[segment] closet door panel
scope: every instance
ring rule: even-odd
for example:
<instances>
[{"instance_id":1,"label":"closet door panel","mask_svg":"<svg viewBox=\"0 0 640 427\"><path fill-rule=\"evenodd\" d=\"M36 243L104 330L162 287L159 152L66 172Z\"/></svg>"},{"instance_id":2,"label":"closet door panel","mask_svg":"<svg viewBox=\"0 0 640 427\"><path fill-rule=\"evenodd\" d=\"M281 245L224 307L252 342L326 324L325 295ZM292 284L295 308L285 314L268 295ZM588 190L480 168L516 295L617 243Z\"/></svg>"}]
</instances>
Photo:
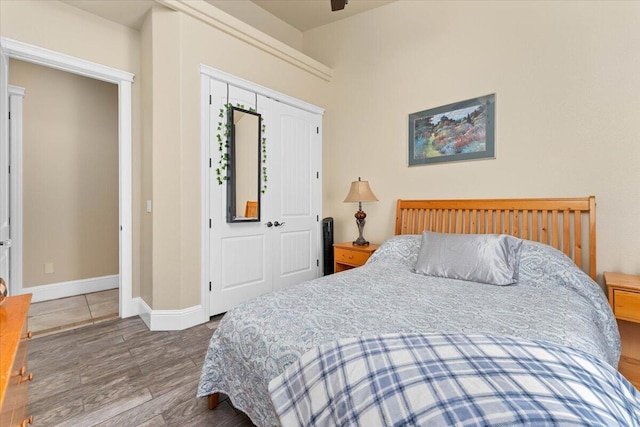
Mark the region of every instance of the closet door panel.
<instances>
[{"instance_id":1,"label":"closet door panel","mask_svg":"<svg viewBox=\"0 0 640 427\"><path fill-rule=\"evenodd\" d=\"M264 234L249 236L229 237L221 239L221 257L222 265L229 267L222 270L222 275L221 286L223 290L229 290L236 287L245 286L253 288L245 291L252 295L258 295L262 292L255 293L255 289L259 290L261 286L252 286L266 283L265 238ZM246 262L246 260L251 260L251 262Z\"/></svg>"},{"instance_id":2,"label":"closet door panel","mask_svg":"<svg viewBox=\"0 0 640 427\"><path fill-rule=\"evenodd\" d=\"M311 200L312 189L311 168L311 138L308 122L300 117L292 116L287 114L280 117L280 161L281 165L280 194L280 205L279 214L283 219L294 218L306 218L312 213Z\"/></svg>"},{"instance_id":3,"label":"closet door panel","mask_svg":"<svg viewBox=\"0 0 640 427\"><path fill-rule=\"evenodd\" d=\"M294 285L318 277L319 273L318 239L319 235L319 212L313 199L320 197L319 161L317 153L321 150L318 129L322 118L318 116L280 102L271 101L268 108L267 142L269 186L265 198L269 203L271 213L269 220L283 224L273 228L274 235L273 262L275 266L273 288L278 289Z\"/></svg>"},{"instance_id":4,"label":"closet door panel","mask_svg":"<svg viewBox=\"0 0 640 427\"><path fill-rule=\"evenodd\" d=\"M210 210L212 217L211 228L209 232L210 244L210 275L211 279L210 306L210 316L225 312L242 302L268 292L273 289L273 267L270 254L271 238L264 222L226 223L227 196L227 186L225 181L222 185L218 185L216 170L220 156L226 149L221 152L217 141L218 123L226 118L219 118L220 109L228 102L234 105L240 103L246 108L256 108L256 94L251 92L231 86L224 83L212 80L211 86L212 98L210 127L212 136L212 165L210 179Z\"/></svg>"},{"instance_id":5,"label":"closet door panel","mask_svg":"<svg viewBox=\"0 0 640 427\"><path fill-rule=\"evenodd\" d=\"M312 245L313 239L312 233L308 230L288 232L280 232L280 239L281 249L280 266L279 271L281 279L286 276L299 274L306 275L306 273L314 269L311 258L309 255L309 247Z\"/></svg>"}]
</instances>

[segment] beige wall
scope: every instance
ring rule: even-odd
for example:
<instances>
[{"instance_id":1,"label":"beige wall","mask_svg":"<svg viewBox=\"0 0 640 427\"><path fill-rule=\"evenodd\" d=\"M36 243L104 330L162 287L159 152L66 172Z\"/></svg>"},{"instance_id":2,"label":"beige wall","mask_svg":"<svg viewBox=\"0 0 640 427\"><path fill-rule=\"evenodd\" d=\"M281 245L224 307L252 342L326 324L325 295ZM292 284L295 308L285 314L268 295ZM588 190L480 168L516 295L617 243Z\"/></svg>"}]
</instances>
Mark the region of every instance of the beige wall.
<instances>
[{"instance_id":1,"label":"beige wall","mask_svg":"<svg viewBox=\"0 0 640 427\"><path fill-rule=\"evenodd\" d=\"M153 309L173 309L190 307L200 303L201 284L200 213L200 64L211 66L245 79L318 105L323 105L328 84L320 79L263 51L249 45L186 15L156 8L151 15L153 67L153 138L152 163L154 212L153 217L153 300L151 304Z\"/></svg>"},{"instance_id":2,"label":"beige wall","mask_svg":"<svg viewBox=\"0 0 640 427\"><path fill-rule=\"evenodd\" d=\"M140 271L141 262L140 231L141 196L140 191L140 166L141 162L140 141L140 64L140 33L136 31L106 20L63 3L55 1L28 1L0 1L0 35L27 43L46 48L133 73L137 76L132 88L132 108L133 130L132 137L133 187L132 192L133 216L133 296L139 295Z\"/></svg>"},{"instance_id":3,"label":"beige wall","mask_svg":"<svg viewBox=\"0 0 640 427\"><path fill-rule=\"evenodd\" d=\"M225 0L205 0L209 3L217 8L234 16L246 23L280 41L298 50L302 50L302 43L303 33L296 28L286 23L251 1Z\"/></svg>"},{"instance_id":4,"label":"beige wall","mask_svg":"<svg viewBox=\"0 0 640 427\"><path fill-rule=\"evenodd\" d=\"M200 64L205 64L318 105L324 105L328 84L319 78L190 17L158 6L148 15L139 32L116 24L56 1L31 1L9 2L1 1L0 6L0 35L131 72L136 75L133 87L133 238L134 297L139 295L154 309L181 309L200 304L201 285L200 238ZM153 200L153 213L145 213L145 200Z\"/></svg>"},{"instance_id":5,"label":"beige wall","mask_svg":"<svg viewBox=\"0 0 640 427\"><path fill-rule=\"evenodd\" d=\"M118 91L115 85L16 60L10 60L9 67L10 84L26 88L23 116L23 287L63 282L118 274ZM54 271L51 275L44 272L44 263L52 263Z\"/></svg>"},{"instance_id":6,"label":"beige wall","mask_svg":"<svg viewBox=\"0 0 640 427\"><path fill-rule=\"evenodd\" d=\"M640 167L639 129L633 121L640 106L639 2L431 2L401 1L304 33L304 51L334 69L335 78L329 83L186 15L158 8L149 15L139 33L58 2L1 1L0 6L0 30L2 35L135 73L133 97L134 296L140 294L153 309L180 309L200 304L200 95L199 64L205 64L326 108L324 123L324 214L336 217L336 240L351 240L357 233L352 217L356 206L341 203L351 182L359 176L369 181L381 202L364 204L368 219L365 237L378 242L392 234L395 198L598 196L598 269L640 273L637 255L640 251ZM497 159L407 168L407 114L493 92L497 93ZM153 213L142 213L146 199L153 199Z\"/></svg>"},{"instance_id":7,"label":"beige wall","mask_svg":"<svg viewBox=\"0 0 640 427\"><path fill-rule=\"evenodd\" d=\"M181 238L182 230L179 213L182 202L179 190L182 172L181 157L181 148L183 144L180 133L181 127L180 103L181 97L179 90L181 77L179 64L180 52L180 37L178 13L163 9L154 9L147 19L152 21L144 25L151 25L151 75L147 76L151 81L151 90L150 99L152 110L143 112L151 115L151 140L145 139L145 144L152 143L150 148L145 147L144 152L150 151L151 157L149 165L152 180L150 191L153 196L153 212L151 216L151 246L144 251L150 250L152 259L151 280L153 290L152 299L146 301L152 309L170 309L183 308L199 304L199 299L191 301L189 306L184 304L181 296L184 286L181 280ZM199 165L195 163L189 166L199 171ZM191 285L200 289L200 280ZM144 98L145 106L148 100L146 92ZM199 207L195 213L199 216Z\"/></svg>"},{"instance_id":8,"label":"beige wall","mask_svg":"<svg viewBox=\"0 0 640 427\"><path fill-rule=\"evenodd\" d=\"M141 55L140 72L143 77L140 79L141 109L141 163L140 167L141 173L141 202L144 207L140 220L140 297L150 305L153 299L153 285L152 281L153 267L153 254L152 213L146 212L146 200L153 201L152 146L153 126L153 119L152 115L153 109L153 88L152 71L153 67L152 42L152 26L151 19L145 19L140 32Z\"/></svg>"},{"instance_id":9,"label":"beige wall","mask_svg":"<svg viewBox=\"0 0 640 427\"><path fill-rule=\"evenodd\" d=\"M380 202L363 204L368 215L365 237L377 243L392 235L396 198L466 198L596 196L598 207L598 272L609 270L640 274L640 129L637 118L640 106L640 2L436 2L398 1L366 13L304 33L304 52L335 69L324 124L324 213L335 217L336 241L350 240L358 236L353 217L355 205L342 203L351 182L359 176L369 181ZM407 167L407 117L410 113L496 92L496 159L415 167Z\"/></svg>"},{"instance_id":10,"label":"beige wall","mask_svg":"<svg viewBox=\"0 0 640 427\"><path fill-rule=\"evenodd\" d=\"M200 285L200 214L200 174L199 170L200 148L199 144L200 132L200 83L197 77L199 64L206 64L245 79L319 106L324 106L329 83L252 46L246 44L187 16L181 15L182 48L181 53L181 119L182 123L181 136L182 146L181 157L183 173L180 180L182 237L181 241L182 257L182 307L189 307L199 301Z\"/></svg>"}]
</instances>

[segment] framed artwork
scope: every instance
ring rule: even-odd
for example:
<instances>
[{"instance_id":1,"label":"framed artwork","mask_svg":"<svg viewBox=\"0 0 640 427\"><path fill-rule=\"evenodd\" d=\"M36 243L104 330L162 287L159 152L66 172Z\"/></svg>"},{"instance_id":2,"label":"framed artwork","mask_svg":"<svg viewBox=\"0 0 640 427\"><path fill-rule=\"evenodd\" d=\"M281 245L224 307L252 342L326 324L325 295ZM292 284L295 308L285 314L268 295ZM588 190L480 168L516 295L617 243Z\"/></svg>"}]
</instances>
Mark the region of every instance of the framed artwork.
<instances>
[{"instance_id":1,"label":"framed artwork","mask_svg":"<svg viewBox=\"0 0 640 427\"><path fill-rule=\"evenodd\" d=\"M495 158L495 93L415 113L409 115L409 137L408 144L409 166L487 158Z\"/></svg>"}]
</instances>

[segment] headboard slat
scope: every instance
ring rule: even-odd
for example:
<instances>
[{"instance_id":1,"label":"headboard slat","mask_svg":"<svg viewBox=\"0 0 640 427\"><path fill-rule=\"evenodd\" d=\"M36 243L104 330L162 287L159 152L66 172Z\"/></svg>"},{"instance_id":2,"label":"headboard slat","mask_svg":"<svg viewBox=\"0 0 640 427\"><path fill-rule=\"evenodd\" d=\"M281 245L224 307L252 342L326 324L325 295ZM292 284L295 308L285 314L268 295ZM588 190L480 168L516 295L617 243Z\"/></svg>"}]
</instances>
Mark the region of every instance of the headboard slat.
<instances>
[{"instance_id":1,"label":"headboard slat","mask_svg":"<svg viewBox=\"0 0 640 427\"><path fill-rule=\"evenodd\" d=\"M575 251L574 254L574 260L578 267L582 268L582 243L581 236L582 232L581 221L581 215L574 215L574 237L575 235L574 244Z\"/></svg>"},{"instance_id":2,"label":"headboard slat","mask_svg":"<svg viewBox=\"0 0 640 427\"><path fill-rule=\"evenodd\" d=\"M507 210L504 210L503 229L501 233L504 234L510 234L511 216L511 211Z\"/></svg>"},{"instance_id":3,"label":"headboard slat","mask_svg":"<svg viewBox=\"0 0 640 427\"><path fill-rule=\"evenodd\" d=\"M563 210L563 241L562 243L563 251L567 256L571 256L570 233L570 210Z\"/></svg>"},{"instance_id":4,"label":"headboard slat","mask_svg":"<svg viewBox=\"0 0 640 427\"><path fill-rule=\"evenodd\" d=\"M437 231L445 233L473 233L506 234L551 245L557 249L562 251L574 261L578 267L582 268L595 280L596 272L595 196L583 198L549 199L486 199L464 200L398 200L396 216L395 234L419 234L423 231ZM588 245L588 264L585 265L583 246ZM582 224L588 224L585 231Z\"/></svg>"},{"instance_id":5,"label":"headboard slat","mask_svg":"<svg viewBox=\"0 0 640 427\"><path fill-rule=\"evenodd\" d=\"M558 232L558 211L553 209L552 214L551 232L552 234L552 244L551 244L554 248L561 249L559 245Z\"/></svg>"}]
</instances>

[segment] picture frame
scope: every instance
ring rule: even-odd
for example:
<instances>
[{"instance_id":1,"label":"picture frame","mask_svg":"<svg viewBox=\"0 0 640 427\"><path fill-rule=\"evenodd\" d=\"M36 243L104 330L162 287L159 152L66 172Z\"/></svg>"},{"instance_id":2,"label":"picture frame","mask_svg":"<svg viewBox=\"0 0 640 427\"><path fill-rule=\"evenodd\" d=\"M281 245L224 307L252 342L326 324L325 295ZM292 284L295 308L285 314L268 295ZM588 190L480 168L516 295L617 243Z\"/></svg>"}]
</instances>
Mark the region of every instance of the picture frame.
<instances>
[{"instance_id":1,"label":"picture frame","mask_svg":"<svg viewBox=\"0 0 640 427\"><path fill-rule=\"evenodd\" d=\"M408 122L409 127L408 144L409 166L479 159L490 159L495 158L495 93L410 114Z\"/></svg>"}]
</instances>

